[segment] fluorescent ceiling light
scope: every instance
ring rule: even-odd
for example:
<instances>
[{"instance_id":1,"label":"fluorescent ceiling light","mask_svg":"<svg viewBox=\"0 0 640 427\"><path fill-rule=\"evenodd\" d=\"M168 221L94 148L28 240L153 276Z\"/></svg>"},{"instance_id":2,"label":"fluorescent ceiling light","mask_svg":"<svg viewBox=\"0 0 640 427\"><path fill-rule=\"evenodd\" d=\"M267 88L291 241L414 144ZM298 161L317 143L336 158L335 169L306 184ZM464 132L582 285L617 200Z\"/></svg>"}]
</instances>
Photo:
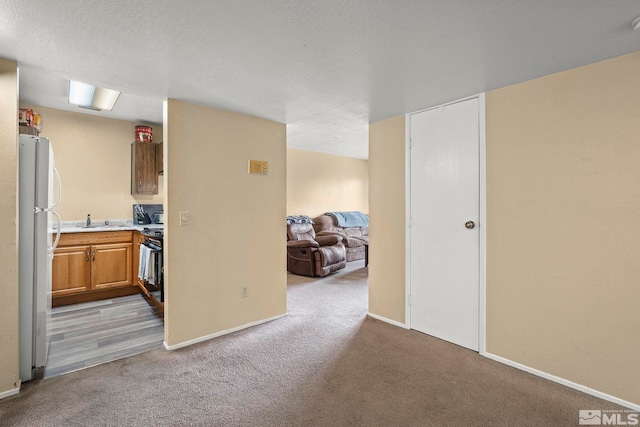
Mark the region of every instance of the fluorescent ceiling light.
<instances>
[{"instance_id":1,"label":"fluorescent ceiling light","mask_svg":"<svg viewBox=\"0 0 640 427\"><path fill-rule=\"evenodd\" d=\"M79 82L70 80L69 85L69 103L82 107L99 111L104 110L112 110L121 92L118 91L102 88Z\"/></svg>"}]
</instances>

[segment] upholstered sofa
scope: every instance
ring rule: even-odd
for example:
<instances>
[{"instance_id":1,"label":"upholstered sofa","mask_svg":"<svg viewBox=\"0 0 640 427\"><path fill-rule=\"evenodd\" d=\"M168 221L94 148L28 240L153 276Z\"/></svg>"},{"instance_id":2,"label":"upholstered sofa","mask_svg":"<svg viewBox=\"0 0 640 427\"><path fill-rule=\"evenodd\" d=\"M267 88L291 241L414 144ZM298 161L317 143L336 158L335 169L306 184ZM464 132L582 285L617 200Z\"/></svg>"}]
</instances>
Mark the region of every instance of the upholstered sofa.
<instances>
[{"instance_id":1,"label":"upholstered sofa","mask_svg":"<svg viewBox=\"0 0 640 427\"><path fill-rule=\"evenodd\" d=\"M365 241L368 245L369 238L368 227L368 218L365 226L344 227L337 225L337 221L336 217L324 214L313 219L313 227L319 237L332 234L338 235L342 237L342 242L346 248L346 256L347 262L364 259L365 257ZM366 218L362 213L361 215Z\"/></svg>"},{"instance_id":2,"label":"upholstered sofa","mask_svg":"<svg viewBox=\"0 0 640 427\"><path fill-rule=\"evenodd\" d=\"M323 277L346 267L346 252L342 237L338 235L317 236L311 223L293 223L287 225L287 270L292 273L300 275L315 277Z\"/></svg>"}]
</instances>

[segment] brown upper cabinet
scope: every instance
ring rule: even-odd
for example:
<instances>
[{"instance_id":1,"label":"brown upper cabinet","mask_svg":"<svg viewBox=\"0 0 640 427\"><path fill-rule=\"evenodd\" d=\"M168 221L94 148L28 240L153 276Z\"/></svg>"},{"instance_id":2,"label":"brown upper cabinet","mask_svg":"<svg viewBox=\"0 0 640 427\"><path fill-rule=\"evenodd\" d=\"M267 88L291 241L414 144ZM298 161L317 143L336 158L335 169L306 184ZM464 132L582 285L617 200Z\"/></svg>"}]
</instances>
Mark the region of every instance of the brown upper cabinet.
<instances>
[{"instance_id":1,"label":"brown upper cabinet","mask_svg":"<svg viewBox=\"0 0 640 427\"><path fill-rule=\"evenodd\" d=\"M158 194L157 149L158 144L147 142L133 142L131 146L131 157L132 161L131 168L131 194L148 194L153 195Z\"/></svg>"}]
</instances>

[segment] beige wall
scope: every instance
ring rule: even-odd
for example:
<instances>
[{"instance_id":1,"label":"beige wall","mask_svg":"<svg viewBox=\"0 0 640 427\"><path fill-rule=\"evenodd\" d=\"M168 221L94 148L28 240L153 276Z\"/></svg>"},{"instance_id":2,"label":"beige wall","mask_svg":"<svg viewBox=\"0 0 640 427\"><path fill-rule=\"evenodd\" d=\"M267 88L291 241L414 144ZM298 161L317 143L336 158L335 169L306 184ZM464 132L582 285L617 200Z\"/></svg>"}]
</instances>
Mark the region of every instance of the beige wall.
<instances>
[{"instance_id":1,"label":"beige wall","mask_svg":"<svg viewBox=\"0 0 640 427\"><path fill-rule=\"evenodd\" d=\"M154 196L148 195L131 195L130 187L131 175L131 144L134 140L134 129L139 123L113 119L25 104L21 104L21 108L31 108L42 116L42 128L41 135L50 138L54 150L56 165L61 177L63 192L62 200L57 210L61 215L63 221L74 220L84 220L89 213L94 220L107 219L128 219L132 217L132 205L138 203L162 204L164 188L162 177L159 181L159 194ZM162 142L162 126L152 126L154 134L153 142Z\"/></svg>"},{"instance_id":2,"label":"beige wall","mask_svg":"<svg viewBox=\"0 0 640 427\"><path fill-rule=\"evenodd\" d=\"M494 354L640 405L640 379L638 368L640 349L640 148L640 52L489 92L486 97L487 119L487 351Z\"/></svg>"},{"instance_id":3,"label":"beige wall","mask_svg":"<svg viewBox=\"0 0 640 427\"><path fill-rule=\"evenodd\" d=\"M369 213L368 190L369 192L368 162L364 160L289 148L287 152L287 215L298 215L302 214L315 217L329 211L359 211Z\"/></svg>"},{"instance_id":4,"label":"beige wall","mask_svg":"<svg viewBox=\"0 0 640 427\"><path fill-rule=\"evenodd\" d=\"M487 352L640 405L637 363L640 350L640 313L638 309L640 266L640 228L636 217L640 211L638 121L640 114L640 52L486 93L487 130ZM369 274L369 312L404 324L405 290L405 166L404 117L399 117L370 124L369 166L370 170L371 264Z\"/></svg>"},{"instance_id":5,"label":"beige wall","mask_svg":"<svg viewBox=\"0 0 640 427\"><path fill-rule=\"evenodd\" d=\"M370 231L369 306L369 313L405 324L405 256L406 248L405 235L406 231L405 186L406 165L405 134L405 116L400 116L371 124L369 129Z\"/></svg>"},{"instance_id":6,"label":"beige wall","mask_svg":"<svg viewBox=\"0 0 640 427\"><path fill-rule=\"evenodd\" d=\"M286 225L285 219L286 197L286 129L284 124L169 99L165 107L165 168L166 190L165 227L166 269L165 342L171 347L233 328L281 315L286 314ZM268 161L269 168L267 176L247 174L249 159ZM189 211L190 225L179 226L179 212ZM248 287L248 298L241 298L242 287Z\"/></svg>"},{"instance_id":7,"label":"beige wall","mask_svg":"<svg viewBox=\"0 0 640 427\"><path fill-rule=\"evenodd\" d=\"M0 270L2 277L0 284L0 394L16 389L19 385L18 336L18 256L17 237L18 233L17 212L17 144L18 126L17 122L18 106L18 85L17 62L0 59L0 220Z\"/></svg>"}]
</instances>

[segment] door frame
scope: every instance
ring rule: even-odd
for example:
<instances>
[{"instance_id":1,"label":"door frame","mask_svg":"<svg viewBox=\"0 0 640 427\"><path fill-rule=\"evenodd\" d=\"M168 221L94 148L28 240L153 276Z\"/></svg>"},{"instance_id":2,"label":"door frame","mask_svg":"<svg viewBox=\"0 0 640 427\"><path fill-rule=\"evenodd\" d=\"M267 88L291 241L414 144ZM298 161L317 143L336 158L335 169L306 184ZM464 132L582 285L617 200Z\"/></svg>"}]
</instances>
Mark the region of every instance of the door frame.
<instances>
[{"instance_id":1,"label":"door frame","mask_svg":"<svg viewBox=\"0 0 640 427\"><path fill-rule=\"evenodd\" d=\"M432 107L405 114L405 225L405 255L405 324L407 328L411 329L411 211L411 115L443 107L472 99L478 99L479 137L479 225L479 237L478 306L478 354L486 355L486 122L485 93L481 93Z\"/></svg>"}]
</instances>

